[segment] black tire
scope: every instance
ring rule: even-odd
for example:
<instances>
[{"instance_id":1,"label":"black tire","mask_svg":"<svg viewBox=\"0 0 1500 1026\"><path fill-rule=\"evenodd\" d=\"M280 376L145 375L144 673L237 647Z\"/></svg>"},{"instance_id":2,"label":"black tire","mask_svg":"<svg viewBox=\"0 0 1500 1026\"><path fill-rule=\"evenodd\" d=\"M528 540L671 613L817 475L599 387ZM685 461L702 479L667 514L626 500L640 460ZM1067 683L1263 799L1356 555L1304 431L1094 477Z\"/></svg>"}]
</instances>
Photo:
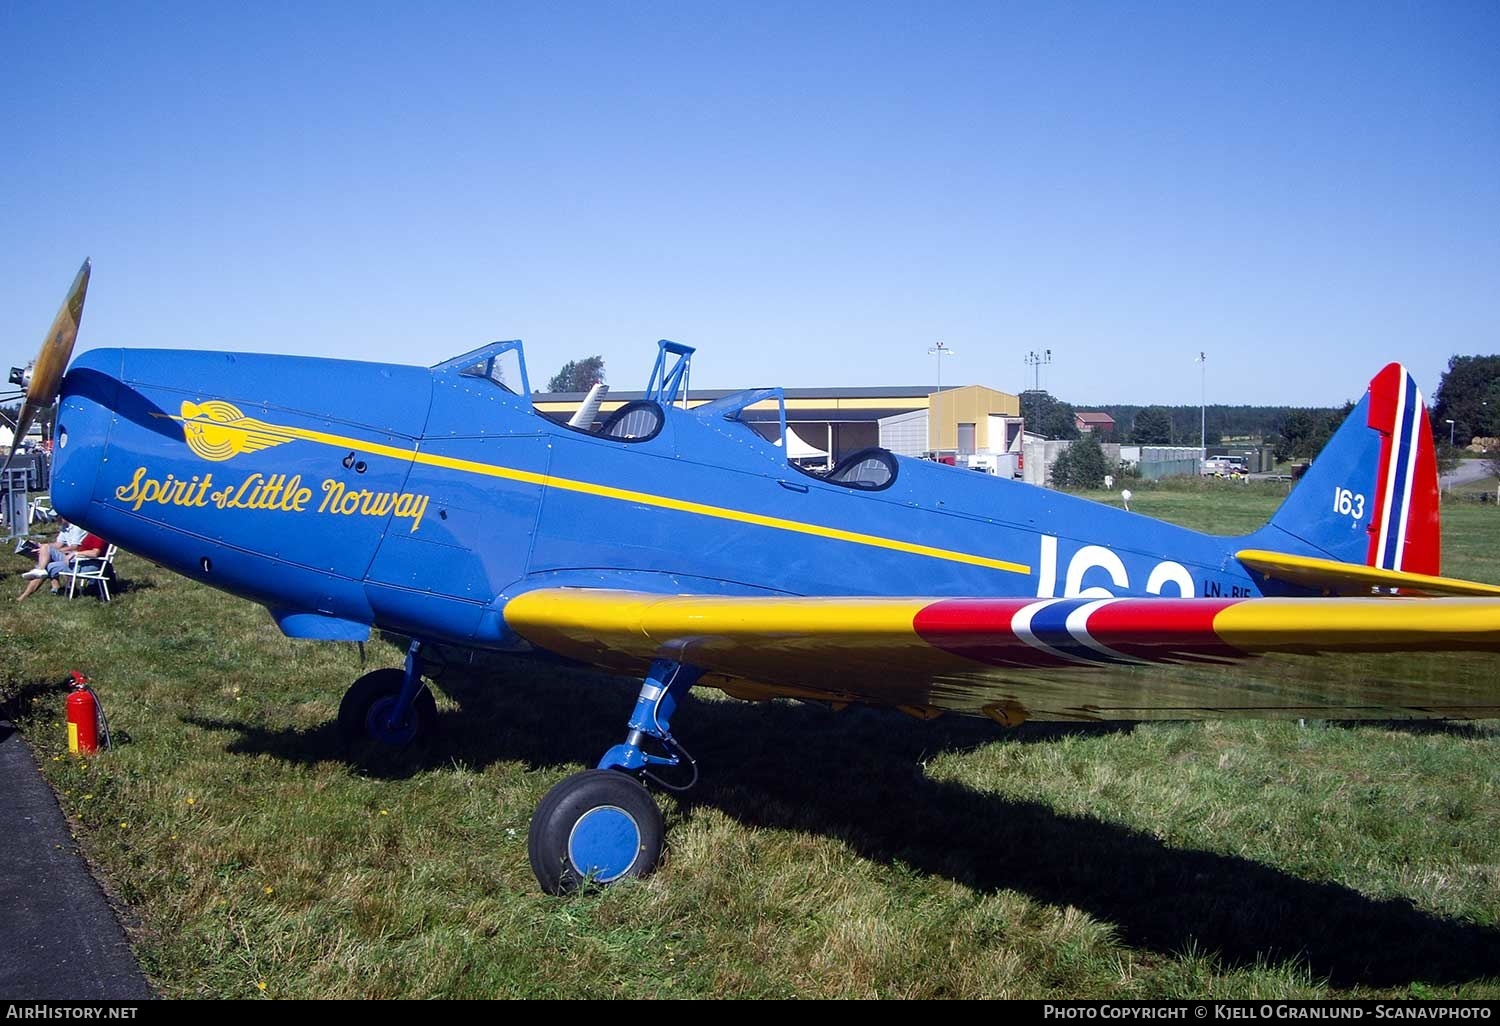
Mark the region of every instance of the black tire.
<instances>
[{"instance_id":1,"label":"black tire","mask_svg":"<svg viewBox=\"0 0 1500 1026\"><path fill-rule=\"evenodd\" d=\"M412 708L412 721L406 730L393 734L372 724L371 713L379 706L394 702L399 695L405 679L403 670L395 668L383 668L366 673L355 681L341 700L337 722L340 738L346 746L354 746L363 742L376 742L389 747L403 748L420 739L432 736L436 729L437 711L433 695L426 687L415 696Z\"/></svg>"},{"instance_id":2,"label":"black tire","mask_svg":"<svg viewBox=\"0 0 1500 1026\"><path fill-rule=\"evenodd\" d=\"M533 871L543 891L553 895L568 895L588 886L607 886L623 879L643 877L657 866L663 850L664 824L660 810L646 789L632 777L616 770L588 770L566 778L548 792L536 809L529 828L528 853ZM590 856L599 856L604 864L595 863Z\"/></svg>"}]
</instances>

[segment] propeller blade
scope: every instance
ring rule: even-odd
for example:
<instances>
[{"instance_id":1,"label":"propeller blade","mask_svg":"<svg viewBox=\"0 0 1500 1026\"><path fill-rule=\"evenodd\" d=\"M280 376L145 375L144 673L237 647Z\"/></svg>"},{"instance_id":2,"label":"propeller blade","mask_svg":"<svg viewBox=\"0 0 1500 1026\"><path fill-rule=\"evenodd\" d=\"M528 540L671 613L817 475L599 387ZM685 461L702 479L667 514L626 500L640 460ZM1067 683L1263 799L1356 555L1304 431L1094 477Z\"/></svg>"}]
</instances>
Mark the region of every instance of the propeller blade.
<instances>
[{"instance_id":1,"label":"propeller blade","mask_svg":"<svg viewBox=\"0 0 1500 1026\"><path fill-rule=\"evenodd\" d=\"M56 400L64 372L71 357L79 329L91 267L90 261L85 259L34 361L24 403L17 419L13 444L0 473L7 469L23 442L27 431L39 412L48 407Z\"/></svg>"}]
</instances>

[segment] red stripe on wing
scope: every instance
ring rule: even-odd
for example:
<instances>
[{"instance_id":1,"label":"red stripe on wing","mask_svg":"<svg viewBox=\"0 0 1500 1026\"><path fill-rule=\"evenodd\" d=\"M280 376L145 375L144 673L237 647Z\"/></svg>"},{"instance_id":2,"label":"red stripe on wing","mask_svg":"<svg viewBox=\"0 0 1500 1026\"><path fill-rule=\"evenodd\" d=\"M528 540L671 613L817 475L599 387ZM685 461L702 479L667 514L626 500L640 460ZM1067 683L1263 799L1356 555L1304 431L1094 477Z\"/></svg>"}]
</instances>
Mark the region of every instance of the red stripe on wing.
<instances>
[{"instance_id":1,"label":"red stripe on wing","mask_svg":"<svg viewBox=\"0 0 1500 1026\"><path fill-rule=\"evenodd\" d=\"M1207 659L1242 658L1244 653L1222 642L1212 628L1217 613L1242 600L1124 599L1097 608L1087 621L1088 634L1096 641L1125 656L1150 662L1189 662ZM936 648L992 665L1022 667L1076 666L1029 645L1010 628L1015 613L1038 600L1020 599L954 599L937 602L920 610L912 623L918 635Z\"/></svg>"},{"instance_id":2,"label":"red stripe on wing","mask_svg":"<svg viewBox=\"0 0 1500 1026\"><path fill-rule=\"evenodd\" d=\"M1149 661L1162 661L1176 657L1197 656L1240 656L1244 654L1220 641L1213 628L1214 620L1220 611L1243 600L1191 599L1129 599L1099 607L1088 619L1088 631L1095 640L1125 655Z\"/></svg>"},{"instance_id":3,"label":"red stripe on wing","mask_svg":"<svg viewBox=\"0 0 1500 1026\"><path fill-rule=\"evenodd\" d=\"M1035 599L952 599L934 603L919 610L913 621L914 630L924 641L942 650L991 665L1005 667L1054 667L1074 664L1027 644L1011 628L1012 619L1018 611L1039 601Z\"/></svg>"}]
</instances>

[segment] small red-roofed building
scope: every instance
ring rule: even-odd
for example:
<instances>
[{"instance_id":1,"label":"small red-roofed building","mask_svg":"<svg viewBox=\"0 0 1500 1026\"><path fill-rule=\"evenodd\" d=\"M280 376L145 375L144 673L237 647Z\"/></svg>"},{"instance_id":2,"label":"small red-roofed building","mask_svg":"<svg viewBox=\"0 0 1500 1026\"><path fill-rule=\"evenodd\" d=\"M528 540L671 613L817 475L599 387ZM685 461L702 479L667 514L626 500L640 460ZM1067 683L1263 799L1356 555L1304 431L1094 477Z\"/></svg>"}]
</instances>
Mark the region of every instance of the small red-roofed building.
<instances>
[{"instance_id":1,"label":"small red-roofed building","mask_svg":"<svg viewBox=\"0 0 1500 1026\"><path fill-rule=\"evenodd\" d=\"M1092 433L1101 441L1111 439L1114 434L1116 425L1114 420L1108 413L1089 411L1077 411L1075 415L1075 425L1081 433Z\"/></svg>"}]
</instances>

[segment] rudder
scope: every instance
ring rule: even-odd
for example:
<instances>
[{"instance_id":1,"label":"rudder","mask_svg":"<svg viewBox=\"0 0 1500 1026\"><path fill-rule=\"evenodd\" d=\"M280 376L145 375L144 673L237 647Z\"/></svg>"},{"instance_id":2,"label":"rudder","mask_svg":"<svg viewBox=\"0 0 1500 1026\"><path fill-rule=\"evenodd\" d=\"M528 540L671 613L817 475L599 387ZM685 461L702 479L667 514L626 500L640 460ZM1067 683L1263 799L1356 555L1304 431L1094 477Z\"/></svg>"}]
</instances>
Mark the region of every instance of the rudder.
<instances>
[{"instance_id":1,"label":"rudder","mask_svg":"<svg viewBox=\"0 0 1500 1026\"><path fill-rule=\"evenodd\" d=\"M1441 573L1441 548L1436 455L1429 417L1414 379L1400 363L1390 363L1372 379L1366 394L1313 462L1312 466L1261 534L1283 532L1337 560L1393 570L1435 575ZM1261 538L1261 542L1275 545L1274 538Z\"/></svg>"}]
</instances>

